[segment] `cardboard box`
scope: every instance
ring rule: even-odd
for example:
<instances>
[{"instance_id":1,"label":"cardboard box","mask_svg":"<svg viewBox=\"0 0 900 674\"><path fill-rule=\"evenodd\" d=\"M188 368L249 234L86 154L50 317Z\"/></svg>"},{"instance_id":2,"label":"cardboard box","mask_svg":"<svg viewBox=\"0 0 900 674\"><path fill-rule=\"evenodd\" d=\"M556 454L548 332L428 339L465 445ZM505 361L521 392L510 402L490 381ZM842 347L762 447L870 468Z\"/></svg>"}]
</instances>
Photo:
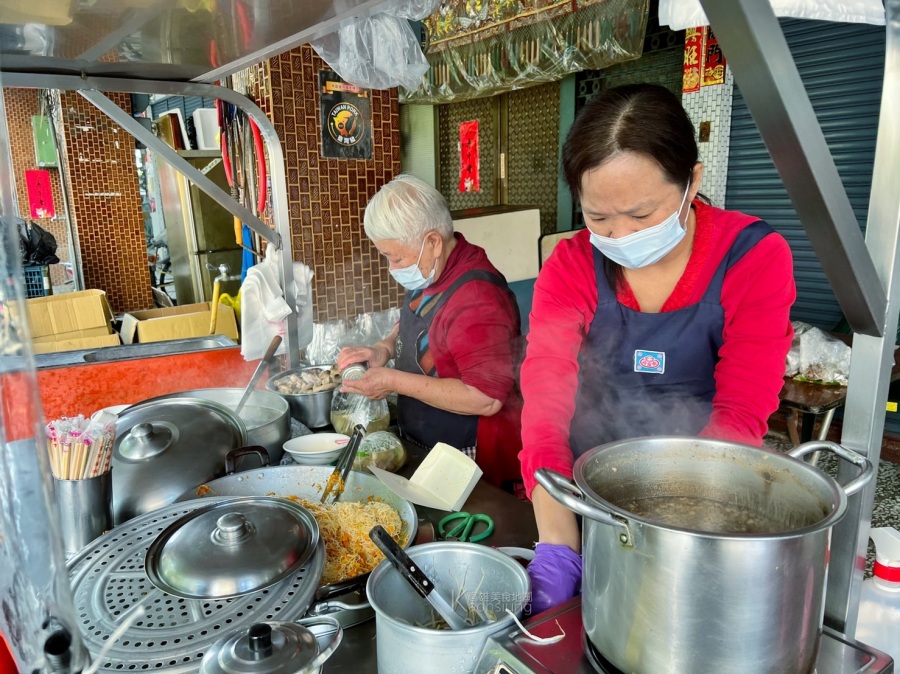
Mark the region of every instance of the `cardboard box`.
<instances>
[{"instance_id":1,"label":"cardboard box","mask_svg":"<svg viewBox=\"0 0 900 674\"><path fill-rule=\"evenodd\" d=\"M103 328L106 335L113 332L111 325L112 312L105 294L102 290L93 289L44 297L28 299L27 305L32 338L36 339L47 336Z\"/></svg>"},{"instance_id":2,"label":"cardboard box","mask_svg":"<svg viewBox=\"0 0 900 674\"><path fill-rule=\"evenodd\" d=\"M110 346L118 346L120 342L119 335L115 333L88 337L67 337L68 333L63 335L46 337L33 341L33 353L37 354L61 352L74 350L91 349Z\"/></svg>"},{"instance_id":3,"label":"cardboard box","mask_svg":"<svg viewBox=\"0 0 900 674\"><path fill-rule=\"evenodd\" d=\"M49 335L33 338L31 343L45 343L55 341L62 341L80 339L95 337L104 337L114 333L108 328L104 326L89 329L63 333Z\"/></svg>"},{"instance_id":4,"label":"cardboard box","mask_svg":"<svg viewBox=\"0 0 900 674\"><path fill-rule=\"evenodd\" d=\"M155 342L208 336L211 317L210 302L127 313L123 316L120 334L124 344ZM235 315L232 308L219 303L215 334L222 334L234 340L238 340L238 331Z\"/></svg>"}]
</instances>

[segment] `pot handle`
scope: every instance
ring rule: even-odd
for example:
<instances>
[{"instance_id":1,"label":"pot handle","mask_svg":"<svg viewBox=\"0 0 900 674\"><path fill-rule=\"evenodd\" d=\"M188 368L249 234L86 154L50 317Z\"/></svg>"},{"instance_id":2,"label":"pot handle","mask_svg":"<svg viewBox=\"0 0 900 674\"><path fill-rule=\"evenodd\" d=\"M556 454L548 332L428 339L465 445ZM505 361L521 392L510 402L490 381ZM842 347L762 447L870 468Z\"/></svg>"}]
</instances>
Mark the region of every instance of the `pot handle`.
<instances>
[{"instance_id":1,"label":"pot handle","mask_svg":"<svg viewBox=\"0 0 900 674\"><path fill-rule=\"evenodd\" d=\"M845 485L840 485L848 497L862 489L872 478L875 472L873 464L864 456L839 444L828 441L811 441L801 444L786 453L794 459L800 459L809 454L823 450L830 451L839 457L857 466L861 469L859 474Z\"/></svg>"},{"instance_id":2,"label":"pot handle","mask_svg":"<svg viewBox=\"0 0 900 674\"><path fill-rule=\"evenodd\" d=\"M325 647L321 648L320 652L307 666L307 671L314 672L320 669L341 643L343 635L343 629L340 622L334 618L326 616L321 616L317 617L297 619L295 622L306 627L318 625L323 625L336 629L330 641Z\"/></svg>"},{"instance_id":3,"label":"pot handle","mask_svg":"<svg viewBox=\"0 0 900 674\"><path fill-rule=\"evenodd\" d=\"M630 533L626 524L614 518L612 514L597 505L587 502L584 498L583 494L573 481L547 469L541 468L535 472L536 481L547 490L553 498L576 513L600 523L624 529L630 539Z\"/></svg>"},{"instance_id":4,"label":"pot handle","mask_svg":"<svg viewBox=\"0 0 900 674\"><path fill-rule=\"evenodd\" d=\"M230 475L234 474L237 460L245 456L253 455L259 459L261 468L269 466L269 458L268 453L264 447L258 446L247 446L234 449L227 453L225 459L225 474Z\"/></svg>"}]
</instances>

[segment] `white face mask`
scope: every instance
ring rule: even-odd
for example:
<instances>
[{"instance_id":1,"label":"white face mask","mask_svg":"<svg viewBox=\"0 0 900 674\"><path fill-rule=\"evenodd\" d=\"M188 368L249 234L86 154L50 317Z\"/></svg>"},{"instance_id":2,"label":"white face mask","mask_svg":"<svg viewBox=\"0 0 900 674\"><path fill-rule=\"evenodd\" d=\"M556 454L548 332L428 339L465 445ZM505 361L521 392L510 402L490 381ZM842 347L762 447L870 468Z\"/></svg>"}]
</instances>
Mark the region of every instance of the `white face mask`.
<instances>
[{"instance_id":1,"label":"white face mask","mask_svg":"<svg viewBox=\"0 0 900 674\"><path fill-rule=\"evenodd\" d=\"M427 278L423 276L418 266L424 251L425 238L423 239L422 246L416 263L407 267L395 269L389 269L391 275L397 282L407 289L413 291L423 289L429 287L432 283L434 278L436 263L434 264L431 272Z\"/></svg>"},{"instance_id":2,"label":"white face mask","mask_svg":"<svg viewBox=\"0 0 900 674\"><path fill-rule=\"evenodd\" d=\"M600 236L592 232L590 236L591 243L606 257L626 268L635 269L652 265L659 261L675 248L687 233L680 220L680 215L690 187L689 182L678 210L658 225L647 228L617 239Z\"/></svg>"}]
</instances>

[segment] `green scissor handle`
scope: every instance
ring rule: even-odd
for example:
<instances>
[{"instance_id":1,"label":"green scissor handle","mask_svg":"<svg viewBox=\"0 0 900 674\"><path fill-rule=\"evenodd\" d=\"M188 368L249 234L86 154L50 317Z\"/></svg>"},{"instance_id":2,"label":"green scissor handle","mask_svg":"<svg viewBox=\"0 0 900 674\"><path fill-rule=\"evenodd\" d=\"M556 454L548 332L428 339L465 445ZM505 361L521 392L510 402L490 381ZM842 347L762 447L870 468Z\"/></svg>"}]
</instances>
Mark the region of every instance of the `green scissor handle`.
<instances>
[{"instance_id":1,"label":"green scissor handle","mask_svg":"<svg viewBox=\"0 0 900 674\"><path fill-rule=\"evenodd\" d=\"M446 516L438 523L438 529L441 539L475 543L485 539L491 535L494 529L494 522L489 516L481 514L472 514L465 512L457 512ZM487 526L483 531L473 534L474 526L480 522ZM451 526L455 520L459 520L459 522Z\"/></svg>"}]
</instances>

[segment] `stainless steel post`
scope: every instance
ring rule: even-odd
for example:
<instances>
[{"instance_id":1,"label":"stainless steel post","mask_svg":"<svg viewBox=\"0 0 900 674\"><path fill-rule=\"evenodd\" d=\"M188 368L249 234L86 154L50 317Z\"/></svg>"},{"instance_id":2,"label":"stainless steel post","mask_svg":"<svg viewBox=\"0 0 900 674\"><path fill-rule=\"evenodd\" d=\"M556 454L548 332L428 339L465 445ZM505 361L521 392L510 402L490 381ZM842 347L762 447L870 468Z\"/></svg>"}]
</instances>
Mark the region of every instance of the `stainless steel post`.
<instances>
[{"instance_id":1,"label":"stainless steel post","mask_svg":"<svg viewBox=\"0 0 900 674\"><path fill-rule=\"evenodd\" d=\"M888 298L884 334L881 338L854 334L848 390L841 443L865 455L876 467L879 461L900 305L900 175L900 23L900 0L888 0L885 4L887 15L885 77L881 106L866 233L866 243ZM825 611L826 625L851 636L855 633L875 489L873 482L850 500L847 515L834 529Z\"/></svg>"},{"instance_id":2,"label":"stainless steel post","mask_svg":"<svg viewBox=\"0 0 900 674\"><path fill-rule=\"evenodd\" d=\"M854 215L779 25L769 4L752 0L701 0L744 96L854 333L852 360L841 444L868 457L877 466L879 459L898 314L898 252L900 225L900 129L896 123L900 116L900 0L886 0L888 21L886 68L872 188L864 247ZM862 577L875 488L873 482L849 500L848 515L834 528L825 609L825 624L841 633L854 634ZM842 466L840 478L846 478L850 470Z\"/></svg>"},{"instance_id":3,"label":"stainless steel post","mask_svg":"<svg viewBox=\"0 0 900 674\"><path fill-rule=\"evenodd\" d=\"M275 241L282 251L282 282L285 289L285 300L293 312L296 307L293 278L293 257L290 218L287 199L286 173L283 150L275 127L262 110L245 96L227 88L205 83L144 80L34 73L3 73L5 86L29 88L177 95L219 98L240 108L256 123L266 144L272 195L272 220L275 226ZM284 340L290 368L300 366L297 325L289 320ZM155 136L135 122L128 131L150 147ZM260 234L273 241L271 230L250 214L252 218L248 223L256 232L257 222L265 228ZM237 204L228 194L228 201L220 204L233 214L242 217L234 208Z\"/></svg>"},{"instance_id":4,"label":"stainless steel post","mask_svg":"<svg viewBox=\"0 0 900 674\"><path fill-rule=\"evenodd\" d=\"M846 318L855 332L877 336L883 334L886 299L884 288L866 248L864 239L783 33L770 3L757 0L700 0L759 130Z\"/></svg>"},{"instance_id":5,"label":"stainless steel post","mask_svg":"<svg viewBox=\"0 0 900 674\"><path fill-rule=\"evenodd\" d=\"M0 627L22 671L40 671L53 655L67 661L74 672L86 666L87 654L81 641L65 565L54 504L38 389L27 326L21 319L27 313L24 298L23 278L17 230L13 224L17 212L8 132L3 97L0 95L0 310L0 478L0 593L3 609L0 613ZM54 654L44 646L49 641L57 645Z\"/></svg>"}]
</instances>

